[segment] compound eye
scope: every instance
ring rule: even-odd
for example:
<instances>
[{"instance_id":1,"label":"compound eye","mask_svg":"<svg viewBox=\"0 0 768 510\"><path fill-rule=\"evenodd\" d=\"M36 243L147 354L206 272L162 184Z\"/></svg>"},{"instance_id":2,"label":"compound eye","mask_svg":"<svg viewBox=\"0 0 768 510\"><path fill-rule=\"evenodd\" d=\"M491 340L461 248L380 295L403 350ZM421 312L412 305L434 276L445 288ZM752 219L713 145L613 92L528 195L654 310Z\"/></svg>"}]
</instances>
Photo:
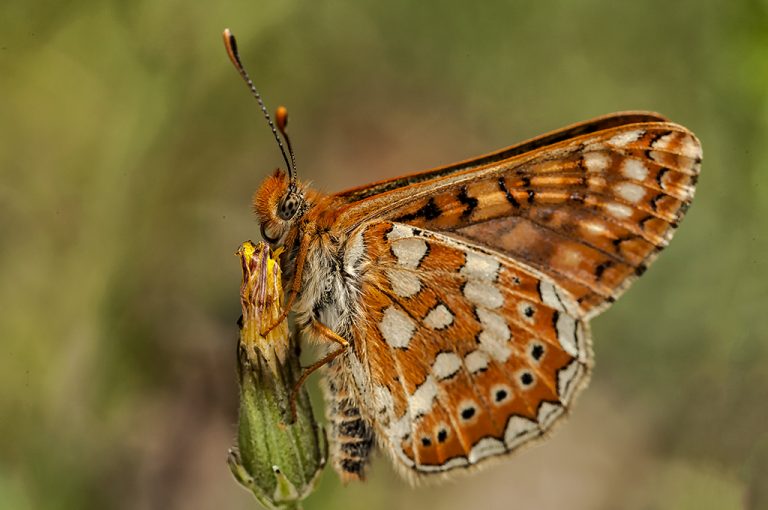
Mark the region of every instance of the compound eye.
<instances>
[{"instance_id":1,"label":"compound eye","mask_svg":"<svg viewBox=\"0 0 768 510\"><path fill-rule=\"evenodd\" d=\"M294 193L290 193L280 202L278 209L278 216L283 220L289 220L294 217L298 209L299 203L299 197Z\"/></svg>"}]
</instances>

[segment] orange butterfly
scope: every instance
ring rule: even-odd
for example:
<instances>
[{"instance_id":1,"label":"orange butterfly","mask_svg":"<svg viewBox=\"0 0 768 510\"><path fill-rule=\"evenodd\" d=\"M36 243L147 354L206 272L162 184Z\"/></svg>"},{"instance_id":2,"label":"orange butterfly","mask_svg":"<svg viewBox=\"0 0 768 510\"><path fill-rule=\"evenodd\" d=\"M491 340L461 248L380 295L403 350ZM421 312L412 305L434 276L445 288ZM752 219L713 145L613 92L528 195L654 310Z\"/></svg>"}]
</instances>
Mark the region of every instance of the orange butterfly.
<instances>
[{"instance_id":1,"label":"orange butterfly","mask_svg":"<svg viewBox=\"0 0 768 510\"><path fill-rule=\"evenodd\" d=\"M490 154L444 167L376 183L327 196L297 181L290 142L285 134L285 110L278 110L278 126L288 147L288 173L279 170L266 179L254 196L254 206L266 241L285 249L281 263L289 286L287 307L295 312L300 329L315 339L331 340L340 346L307 371L326 365L326 385L334 465L343 480L362 478L374 440L392 459L399 472L412 480L461 468L470 468L545 436L565 416L576 395L588 382L593 359L588 321L612 303L642 273L668 243L692 200L701 162L701 144L689 130L652 112L617 113L574 125ZM270 118L239 60L233 36L225 30L225 40L231 58Z\"/></svg>"}]
</instances>

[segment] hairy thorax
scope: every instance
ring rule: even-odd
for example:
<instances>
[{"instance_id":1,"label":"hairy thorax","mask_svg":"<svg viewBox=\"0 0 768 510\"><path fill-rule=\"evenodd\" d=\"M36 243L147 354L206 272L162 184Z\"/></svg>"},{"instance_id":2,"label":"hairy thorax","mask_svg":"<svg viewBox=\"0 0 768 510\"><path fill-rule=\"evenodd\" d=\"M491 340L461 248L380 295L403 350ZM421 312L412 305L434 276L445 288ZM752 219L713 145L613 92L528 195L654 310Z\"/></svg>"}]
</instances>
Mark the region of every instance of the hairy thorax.
<instances>
[{"instance_id":1,"label":"hairy thorax","mask_svg":"<svg viewBox=\"0 0 768 510\"><path fill-rule=\"evenodd\" d=\"M313 320L326 326L353 344L354 340L352 329L360 307L358 300L361 275L358 268L345 263L345 256L350 250L350 238L335 235L331 230L311 223L304 228L313 229L307 232L311 240L302 276L301 289L293 308L296 313L297 323L301 329L306 331Z\"/></svg>"}]
</instances>

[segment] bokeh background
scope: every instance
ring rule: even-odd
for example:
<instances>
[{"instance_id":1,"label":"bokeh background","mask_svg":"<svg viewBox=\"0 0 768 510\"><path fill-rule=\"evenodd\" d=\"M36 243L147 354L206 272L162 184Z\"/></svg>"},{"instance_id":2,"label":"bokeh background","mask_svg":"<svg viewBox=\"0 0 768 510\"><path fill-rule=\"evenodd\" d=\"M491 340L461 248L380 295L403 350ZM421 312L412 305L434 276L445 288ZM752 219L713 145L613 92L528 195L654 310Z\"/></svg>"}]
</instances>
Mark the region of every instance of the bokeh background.
<instances>
[{"instance_id":1,"label":"bokeh background","mask_svg":"<svg viewBox=\"0 0 768 510\"><path fill-rule=\"evenodd\" d=\"M250 509L257 503L232 479L224 460L236 433L235 343L237 334L239 267L233 253L241 241L259 238L248 200L262 178L282 163L269 131L223 50L219 31L230 26L239 37L242 55L270 108L287 104L301 175L328 192L469 157L590 117L622 109L655 109L693 129L703 141L705 159L696 200L670 248L624 298L594 322L597 371L569 421L548 443L448 485L413 489L398 479L383 456L377 456L369 482L343 488L329 469L306 508L370 508L699 509L768 508L768 1L528 2L300 1L296 0L199 2L74 0L63 2L5 2L0 28L0 509Z\"/></svg>"}]
</instances>

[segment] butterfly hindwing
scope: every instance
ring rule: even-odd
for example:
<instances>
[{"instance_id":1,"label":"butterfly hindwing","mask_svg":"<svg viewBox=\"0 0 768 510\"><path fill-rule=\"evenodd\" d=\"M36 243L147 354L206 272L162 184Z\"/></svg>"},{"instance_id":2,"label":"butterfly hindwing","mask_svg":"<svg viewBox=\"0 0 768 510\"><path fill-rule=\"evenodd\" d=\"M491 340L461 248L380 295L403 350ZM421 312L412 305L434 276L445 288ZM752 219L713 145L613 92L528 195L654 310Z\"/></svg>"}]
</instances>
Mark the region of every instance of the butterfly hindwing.
<instances>
[{"instance_id":1,"label":"butterfly hindwing","mask_svg":"<svg viewBox=\"0 0 768 510\"><path fill-rule=\"evenodd\" d=\"M373 218L388 219L435 231L443 232L501 252L548 275L577 299L582 315L593 316L618 297L636 277L644 272L657 253L666 246L692 200L701 160L700 144L693 134L681 126L665 122L647 122L618 126L566 139L533 151L515 155L502 160L486 157L475 160L486 164L473 166L468 162L459 170L443 175L433 171L437 178L412 183L351 204L342 216L349 224Z\"/></svg>"},{"instance_id":2,"label":"butterfly hindwing","mask_svg":"<svg viewBox=\"0 0 768 510\"><path fill-rule=\"evenodd\" d=\"M459 467L472 466L486 458L504 454L545 433L564 414L574 395L587 382L591 360L589 333L586 323L578 319L578 304L544 274L503 255L445 235L400 223L378 222L365 227L355 234L366 261L359 269L361 302L365 302L363 317L354 333L354 362L348 363L356 383L379 439L405 473L416 474L440 473Z\"/></svg>"}]
</instances>

